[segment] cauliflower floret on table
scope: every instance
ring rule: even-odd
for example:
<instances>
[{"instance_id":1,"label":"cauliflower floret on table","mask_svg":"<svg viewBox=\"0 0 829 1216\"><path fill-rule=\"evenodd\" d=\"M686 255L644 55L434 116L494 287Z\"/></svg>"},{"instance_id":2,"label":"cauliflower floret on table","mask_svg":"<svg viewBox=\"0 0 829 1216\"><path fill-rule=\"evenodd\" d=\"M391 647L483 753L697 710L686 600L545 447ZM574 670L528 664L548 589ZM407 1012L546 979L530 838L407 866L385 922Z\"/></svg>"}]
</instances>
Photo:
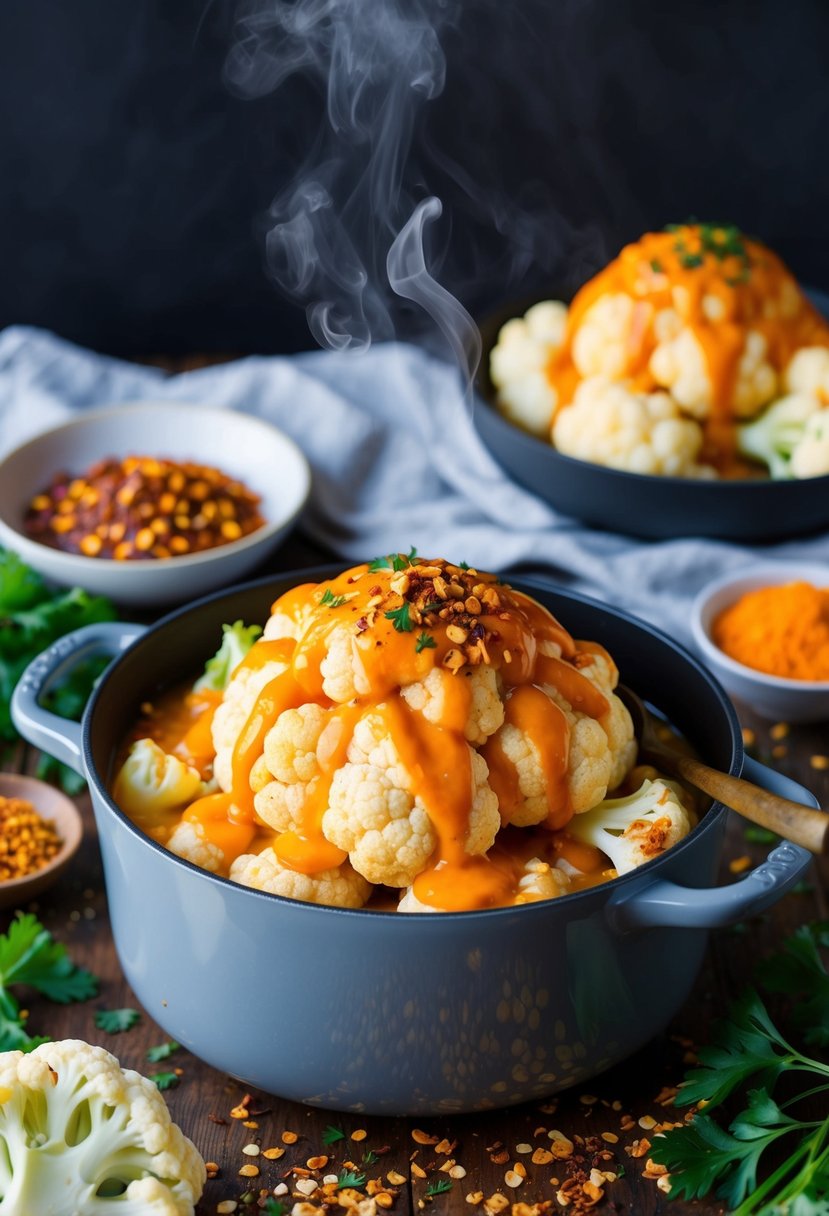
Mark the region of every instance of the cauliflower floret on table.
<instances>
[{"instance_id":1,"label":"cauliflower floret on table","mask_svg":"<svg viewBox=\"0 0 829 1216\"><path fill-rule=\"evenodd\" d=\"M702 430L696 421L682 416L675 402L665 393L636 393L620 384L596 377L580 383L570 404L560 410L553 424L552 435L554 446L564 455L633 473L685 477L705 477L713 475L713 470L696 463L703 443Z\"/></svg>"},{"instance_id":2,"label":"cauliflower floret on table","mask_svg":"<svg viewBox=\"0 0 829 1216\"><path fill-rule=\"evenodd\" d=\"M402 763L381 715L368 713L356 726L348 751L347 763L335 773L330 790L329 805L322 818L322 831L328 841L347 852L354 868L371 882L396 887L408 886L425 867L437 843L437 836L422 798L413 794L413 778ZM484 854L491 846L500 825L497 798L487 783L488 770L484 759L469 747L472 794L465 851L470 854Z\"/></svg>"},{"instance_id":3,"label":"cauliflower floret on table","mask_svg":"<svg viewBox=\"0 0 829 1216\"><path fill-rule=\"evenodd\" d=\"M551 357L564 341L567 307L558 301L543 301L529 309L523 318L513 318L502 327L490 358L490 376L499 394L499 401L504 413L519 425L534 433L546 436L557 404L557 394L547 375L547 367Z\"/></svg>"},{"instance_id":4,"label":"cauliflower floret on table","mask_svg":"<svg viewBox=\"0 0 829 1216\"><path fill-rule=\"evenodd\" d=\"M172 1121L159 1087L139 1073L121 1068L116 1058L102 1048L77 1040L44 1043L27 1055L15 1050L0 1054L0 1210L21 1216L104 1216L108 1212L132 1216L193 1216L206 1179L206 1167L195 1147Z\"/></svg>"},{"instance_id":5,"label":"cauliflower floret on table","mask_svg":"<svg viewBox=\"0 0 829 1216\"><path fill-rule=\"evenodd\" d=\"M275 855L273 848L269 847L257 854L245 854L237 858L230 867L230 878L239 884L284 897L312 903L347 908L361 908L371 895L371 884L347 862L335 868L313 874L305 874L284 866Z\"/></svg>"},{"instance_id":6,"label":"cauliflower floret on table","mask_svg":"<svg viewBox=\"0 0 829 1216\"><path fill-rule=\"evenodd\" d=\"M709 418L713 405L713 393L706 355L697 337L690 328L683 327L673 336L658 343L650 358L649 369L657 384L669 390L674 400L687 412L700 419ZM735 417L751 417L773 398L777 389L777 374L767 358L768 346L766 339L759 331L749 331L746 335L743 351L739 359L730 407Z\"/></svg>"},{"instance_id":7,"label":"cauliflower floret on table","mask_svg":"<svg viewBox=\"0 0 829 1216\"><path fill-rule=\"evenodd\" d=\"M401 695L410 708L423 714L427 721L440 725L444 724L456 682L462 681L470 702L468 716L463 728L466 739L473 744L481 744L503 724L504 710L496 670L488 667L467 667L454 674L442 668L432 668L425 680L402 687Z\"/></svg>"},{"instance_id":8,"label":"cauliflower floret on table","mask_svg":"<svg viewBox=\"0 0 829 1216\"><path fill-rule=\"evenodd\" d=\"M186 805L202 794L204 786L198 771L164 750L150 738L144 738L133 743L125 760L116 777L113 788L113 798L120 808L142 823L163 817L166 813Z\"/></svg>"},{"instance_id":9,"label":"cauliflower floret on table","mask_svg":"<svg viewBox=\"0 0 829 1216\"><path fill-rule=\"evenodd\" d=\"M618 873L625 874L657 856L686 836L692 828L690 815L680 801L677 791L667 782L646 780L637 792L627 797L605 800L586 813L574 818L568 826L568 833L582 842L594 846L609 857Z\"/></svg>"}]
</instances>

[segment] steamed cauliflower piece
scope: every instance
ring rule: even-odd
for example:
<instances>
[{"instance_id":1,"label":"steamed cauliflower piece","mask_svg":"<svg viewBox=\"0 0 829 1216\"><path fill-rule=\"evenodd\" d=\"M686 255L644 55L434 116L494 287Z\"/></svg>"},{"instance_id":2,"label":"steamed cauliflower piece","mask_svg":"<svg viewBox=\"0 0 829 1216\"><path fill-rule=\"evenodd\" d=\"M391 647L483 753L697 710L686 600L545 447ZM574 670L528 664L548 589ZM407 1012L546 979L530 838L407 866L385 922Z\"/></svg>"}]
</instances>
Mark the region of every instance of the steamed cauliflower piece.
<instances>
[{"instance_id":1,"label":"steamed cauliflower piece","mask_svg":"<svg viewBox=\"0 0 829 1216\"><path fill-rule=\"evenodd\" d=\"M204 787L199 772L175 756L166 752L150 738L143 738L134 743L118 773L113 788L113 799L127 814L142 822L162 818L164 814L187 805L202 794Z\"/></svg>"},{"instance_id":2,"label":"steamed cauliflower piece","mask_svg":"<svg viewBox=\"0 0 829 1216\"><path fill-rule=\"evenodd\" d=\"M230 869L230 878L240 884L277 895L306 902L345 908L360 908L366 903L371 892L371 884L346 862L336 868L310 875L295 871L281 864L270 846L258 854L244 854L233 862Z\"/></svg>"},{"instance_id":3,"label":"steamed cauliflower piece","mask_svg":"<svg viewBox=\"0 0 829 1216\"><path fill-rule=\"evenodd\" d=\"M557 395L546 374L548 362L564 340L567 312L565 304L554 301L543 301L529 309L523 318L513 318L502 327L490 358L490 374L493 383L499 391L499 400L505 414L517 424L534 433L546 437L557 403Z\"/></svg>"},{"instance_id":4,"label":"steamed cauliflower piece","mask_svg":"<svg viewBox=\"0 0 829 1216\"><path fill-rule=\"evenodd\" d=\"M804 394L818 399L822 405L829 405L829 347L804 347L797 351L788 364L783 376L784 386L790 394Z\"/></svg>"},{"instance_id":5,"label":"steamed cauliflower piece","mask_svg":"<svg viewBox=\"0 0 829 1216\"><path fill-rule=\"evenodd\" d=\"M207 839L202 824L185 820L182 820L175 828L168 840L166 846L171 852L195 865L212 873L218 873L226 863L223 850L216 844Z\"/></svg>"},{"instance_id":6,"label":"steamed cauliflower piece","mask_svg":"<svg viewBox=\"0 0 829 1216\"><path fill-rule=\"evenodd\" d=\"M512 906L519 906L534 902L555 898L568 893L571 885L570 878L566 871L537 858L532 858L523 866L523 873L518 881L516 894L512 902ZM437 913L439 909L418 899L411 886L404 893L397 907L398 912L409 913Z\"/></svg>"},{"instance_id":7,"label":"steamed cauliflower piece","mask_svg":"<svg viewBox=\"0 0 829 1216\"><path fill-rule=\"evenodd\" d=\"M596 377L582 382L575 393L572 403L560 410L553 425L552 437L555 447L565 455L633 473L693 477L711 476L714 471L696 463L703 441L702 430L695 420L683 417L674 401L665 393L636 393L620 384Z\"/></svg>"},{"instance_id":8,"label":"steamed cauliflower piece","mask_svg":"<svg viewBox=\"0 0 829 1216\"><path fill-rule=\"evenodd\" d=\"M657 856L686 836L692 825L688 812L680 800L678 790L670 783L660 780L645 780L638 791L626 797L603 801L587 813L574 819L568 827L568 832L582 842L596 847L610 858L618 874L625 874Z\"/></svg>"},{"instance_id":9,"label":"steamed cauliflower piece","mask_svg":"<svg viewBox=\"0 0 829 1216\"><path fill-rule=\"evenodd\" d=\"M464 727L464 735L470 744L481 744L503 724L504 710L497 674L492 668L484 667L463 668L456 676L441 668L433 668L425 680L402 688L401 695L411 709L421 712L428 721L438 725L443 723L446 711L446 699L451 696L451 682L461 679L468 684L470 696L470 712Z\"/></svg>"},{"instance_id":10,"label":"steamed cauliflower piece","mask_svg":"<svg viewBox=\"0 0 829 1216\"><path fill-rule=\"evenodd\" d=\"M229 791L232 786L232 760L233 748L260 694L269 682L286 670L287 663L280 660L270 660L258 667L242 667L234 674L225 690L222 702L217 707L212 724L212 737L216 754L213 769L215 779L222 790Z\"/></svg>"},{"instance_id":11,"label":"steamed cauliflower piece","mask_svg":"<svg viewBox=\"0 0 829 1216\"><path fill-rule=\"evenodd\" d=\"M572 350L573 362L583 378L600 378L614 381L623 379L627 373L631 347L634 341L634 325L640 327L652 317L653 309L649 304L638 304L627 293L605 294L587 310L573 337Z\"/></svg>"},{"instance_id":12,"label":"steamed cauliflower piece","mask_svg":"<svg viewBox=\"0 0 829 1216\"><path fill-rule=\"evenodd\" d=\"M259 770L251 773L251 784L258 787L254 799L255 810L261 820L276 831L298 830L301 826L303 811L309 784L321 775L316 749L328 718L328 712L316 703L309 703L283 712L266 736Z\"/></svg>"},{"instance_id":13,"label":"steamed cauliflower piece","mask_svg":"<svg viewBox=\"0 0 829 1216\"><path fill-rule=\"evenodd\" d=\"M409 885L424 868L438 841L426 808L420 797L412 794L412 778L400 760L380 714L368 714L357 723L349 748L347 763L335 773L330 790L329 807L322 817L322 831L328 841L347 852L354 868L372 883L401 887ZM469 747L473 791L466 848L468 854L483 854L491 847L500 826L497 798L487 783L488 770L484 759Z\"/></svg>"}]
</instances>

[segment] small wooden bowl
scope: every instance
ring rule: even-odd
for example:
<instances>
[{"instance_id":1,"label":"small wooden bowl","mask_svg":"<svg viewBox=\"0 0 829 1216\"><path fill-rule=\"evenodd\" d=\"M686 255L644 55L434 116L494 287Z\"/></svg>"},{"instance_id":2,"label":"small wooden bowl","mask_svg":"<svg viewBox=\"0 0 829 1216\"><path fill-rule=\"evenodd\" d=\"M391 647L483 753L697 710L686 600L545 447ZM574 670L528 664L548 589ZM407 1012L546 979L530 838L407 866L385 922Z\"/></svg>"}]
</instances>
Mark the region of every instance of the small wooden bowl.
<instances>
[{"instance_id":1,"label":"small wooden bowl","mask_svg":"<svg viewBox=\"0 0 829 1216\"><path fill-rule=\"evenodd\" d=\"M72 801L58 789L36 778L10 773L0 773L0 797L22 799L28 801L42 818L53 823L62 843L59 851L48 864L28 875L0 882L0 908L23 905L40 894L58 878L73 857L81 842L83 831L81 815Z\"/></svg>"}]
</instances>

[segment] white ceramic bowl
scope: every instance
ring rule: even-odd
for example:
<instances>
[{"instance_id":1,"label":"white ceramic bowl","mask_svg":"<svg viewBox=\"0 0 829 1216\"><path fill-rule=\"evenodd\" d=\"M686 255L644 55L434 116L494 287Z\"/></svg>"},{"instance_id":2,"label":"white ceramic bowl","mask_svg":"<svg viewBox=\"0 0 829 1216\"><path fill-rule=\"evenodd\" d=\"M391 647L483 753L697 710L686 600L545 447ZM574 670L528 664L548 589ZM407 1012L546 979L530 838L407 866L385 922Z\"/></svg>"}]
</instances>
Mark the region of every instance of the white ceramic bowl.
<instances>
[{"instance_id":1,"label":"white ceramic bowl","mask_svg":"<svg viewBox=\"0 0 829 1216\"><path fill-rule=\"evenodd\" d=\"M262 419L228 409L212 409L193 404L142 401L89 411L67 423L40 434L7 454L0 463L0 544L17 552L29 565L54 582L68 586L77 585L125 605L146 606L180 603L238 581L273 550L295 521L310 492L310 472L307 460L291 439ZM260 496L265 525L241 539L200 553L163 559L117 561L64 553L27 537L22 530L24 515L33 496L47 487L56 472L82 473L98 459L132 455L188 460L215 467L237 479Z\"/></svg>"},{"instance_id":2,"label":"white ceramic bowl","mask_svg":"<svg viewBox=\"0 0 829 1216\"><path fill-rule=\"evenodd\" d=\"M711 635L713 621L719 613L746 593L766 586L805 581L819 587L829 587L829 566L800 563L774 563L748 567L710 583L701 590L693 604L691 622L695 645L703 658L732 697L744 702L759 714L775 721L812 722L829 719L829 681L812 682L782 678L760 672L733 660L714 644Z\"/></svg>"}]
</instances>

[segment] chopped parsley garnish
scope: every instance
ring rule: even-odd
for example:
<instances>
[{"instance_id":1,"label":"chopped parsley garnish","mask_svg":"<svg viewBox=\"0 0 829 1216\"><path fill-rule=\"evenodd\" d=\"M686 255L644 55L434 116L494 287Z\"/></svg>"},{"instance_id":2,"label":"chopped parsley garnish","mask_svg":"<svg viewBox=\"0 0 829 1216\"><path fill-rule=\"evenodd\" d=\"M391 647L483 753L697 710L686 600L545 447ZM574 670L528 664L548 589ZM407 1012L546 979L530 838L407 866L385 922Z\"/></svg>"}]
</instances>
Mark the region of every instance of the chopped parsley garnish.
<instances>
[{"instance_id":1,"label":"chopped parsley garnish","mask_svg":"<svg viewBox=\"0 0 829 1216\"><path fill-rule=\"evenodd\" d=\"M699 223L693 217L683 225L674 224L666 225L665 231L671 233L682 233L684 229L691 227L697 230L699 238L699 250L690 250L681 234L674 243L674 249L682 266L689 269L694 269L704 264L705 256L709 255L721 263L729 259L734 259L741 264L738 272L724 279L728 285L734 287L748 281L750 276L751 258L746 247L744 236L738 227L732 224ZM652 261L652 268L657 268Z\"/></svg>"},{"instance_id":2,"label":"chopped parsley garnish","mask_svg":"<svg viewBox=\"0 0 829 1216\"><path fill-rule=\"evenodd\" d=\"M103 1010L97 1011L94 1018L96 1027L106 1033L115 1034L128 1031L139 1022L141 1015L137 1010L130 1008Z\"/></svg>"},{"instance_id":3,"label":"chopped parsley garnish","mask_svg":"<svg viewBox=\"0 0 829 1216\"><path fill-rule=\"evenodd\" d=\"M340 1129L332 1125L328 1125L325 1129L322 1135L322 1140L325 1145L329 1146L341 1140L345 1139L345 1133Z\"/></svg>"},{"instance_id":4,"label":"chopped parsley garnish","mask_svg":"<svg viewBox=\"0 0 829 1216\"><path fill-rule=\"evenodd\" d=\"M367 1166L371 1166L378 1160L378 1156L373 1150L369 1149L364 1154L362 1160L362 1165Z\"/></svg>"},{"instance_id":5,"label":"chopped parsley garnish","mask_svg":"<svg viewBox=\"0 0 829 1216\"><path fill-rule=\"evenodd\" d=\"M696 268L704 264L704 258L702 254L696 253L682 253L679 259L683 267L690 269Z\"/></svg>"},{"instance_id":6,"label":"chopped parsley garnish","mask_svg":"<svg viewBox=\"0 0 829 1216\"><path fill-rule=\"evenodd\" d=\"M329 587L327 587L320 600L320 605L332 608L337 608L343 605L346 601L346 595L335 596Z\"/></svg>"},{"instance_id":7,"label":"chopped parsley garnish","mask_svg":"<svg viewBox=\"0 0 829 1216\"><path fill-rule=\"evenodd\" d=\"M344 1170L339 1173L337 1184L337 1189L346 1188L360 1188L366 1183L366 1177L365 1173L359 1173L355 1171L348 1170Z\"/></svg>"},{"instance_id":8,"label":"chopped parsley garnish","mask_svg":"<svg viewBox=\"0 0 829 1216\"><path fill-rule=\"evenodd\" d=\"M388 569L398 573L414 563L417 557L417 550L413 545L408 554L394 554L386 555L373 559L368 566L368 571L373 572Z\"/></svg>"},{"instance_id":9,"label":"chopped parsley garnish","mask_svg":"<svg viewBox=\"0 0 829 1216\"><path fill-rule=\"evenodd\" d=\"M158 1089L163 1091L178 1086L180 1078L178 1073L171 1071L153 1074L150 1078L156 1085Z\"/></svg>"},{"instance_id":10,"label":"chopped parsley garnish","mask_svg":"<svg viewBox=\"0 0 829 1216\"><path fill-rule=\"evenodd\" d=\"M428 649L436 648L436 641L431 635L425 632L421 632L416 639L416 653L420 654L423 650Z\"/></svg>"},{"instance_id":11,"label":"chopped parsley garnish","mask_svg":"<svg viewBox=\"0 0 829 1216\"><path fill-rule=\"evenodd\" d=\"M650 266L652 270L655 274L659 274L663 273L663 267L661 263L658 259L652 259L650 262Z\"/></svg>"},{"instance_id":12,"label":"chopped parsley garnish","mask_svg":"<svg viewBox=\"0 0 829 1216\"><path fill-rule=\"evenodd\" d=\"M263 1210L264 1216L285 1216L286 1209L284 1205L278 1200L270 1196L266 1202Z\"/></svg>"},{"instance_id":13,"label":"chopped parsley garnish","mask_svg":"<svg viewBox=\"0 0 829 1216\"><path fill-rule=\"evenodd\" d=\"M447 1192L452 1189L453 1182L447 1178L433 1179L427 1186L425 1190L425 1194L430 1197Z\"/></svg>"},{"instance_id":14,"label":"chopped parsley garnish","mask_svg":"<svg viewBox=\"0 0 829 1216\"><path fill-rule=\"evenodd\" d=\"M459 568L464 571L468 571L470 567L469 568L469 564L462 560L459 564Z\"/></svg>"},{"instance_id":15,"label":"chopped parsley garnish","mask_svg":"<svg viewBox=\"0 0 829 1216\"><path fill-rule=\"evenodd\" d=\"M428 603L421 609L422 614L426 614L439 611L446 606L444 601L436 600Z\"/></svg>"},{"instance_id":16,"label":"chopped parsley garnish","mask_svg":"<svg viewBox=\"0 0 829 1216\"><path fill-rule=\"evenodd\" d=\"M177 1042L171 1040L149 1048L146 1053L146 1058L152 1063L158 1063L168 1058L181 1047Z\"/></svg>"},{"instance_id":17,"label":"chopped parsley garnish","mask_svg":"<svg viewBox=\"0 0 829 1216\"><path fill-rule=\"evenodd\" d=\"M414 628L410 616L410 606L408 602L404 602L399 608L387 611L384 614L385 618L391 620L395 630L399 632L410 632Z\"/></svg>"}]
</instances>

